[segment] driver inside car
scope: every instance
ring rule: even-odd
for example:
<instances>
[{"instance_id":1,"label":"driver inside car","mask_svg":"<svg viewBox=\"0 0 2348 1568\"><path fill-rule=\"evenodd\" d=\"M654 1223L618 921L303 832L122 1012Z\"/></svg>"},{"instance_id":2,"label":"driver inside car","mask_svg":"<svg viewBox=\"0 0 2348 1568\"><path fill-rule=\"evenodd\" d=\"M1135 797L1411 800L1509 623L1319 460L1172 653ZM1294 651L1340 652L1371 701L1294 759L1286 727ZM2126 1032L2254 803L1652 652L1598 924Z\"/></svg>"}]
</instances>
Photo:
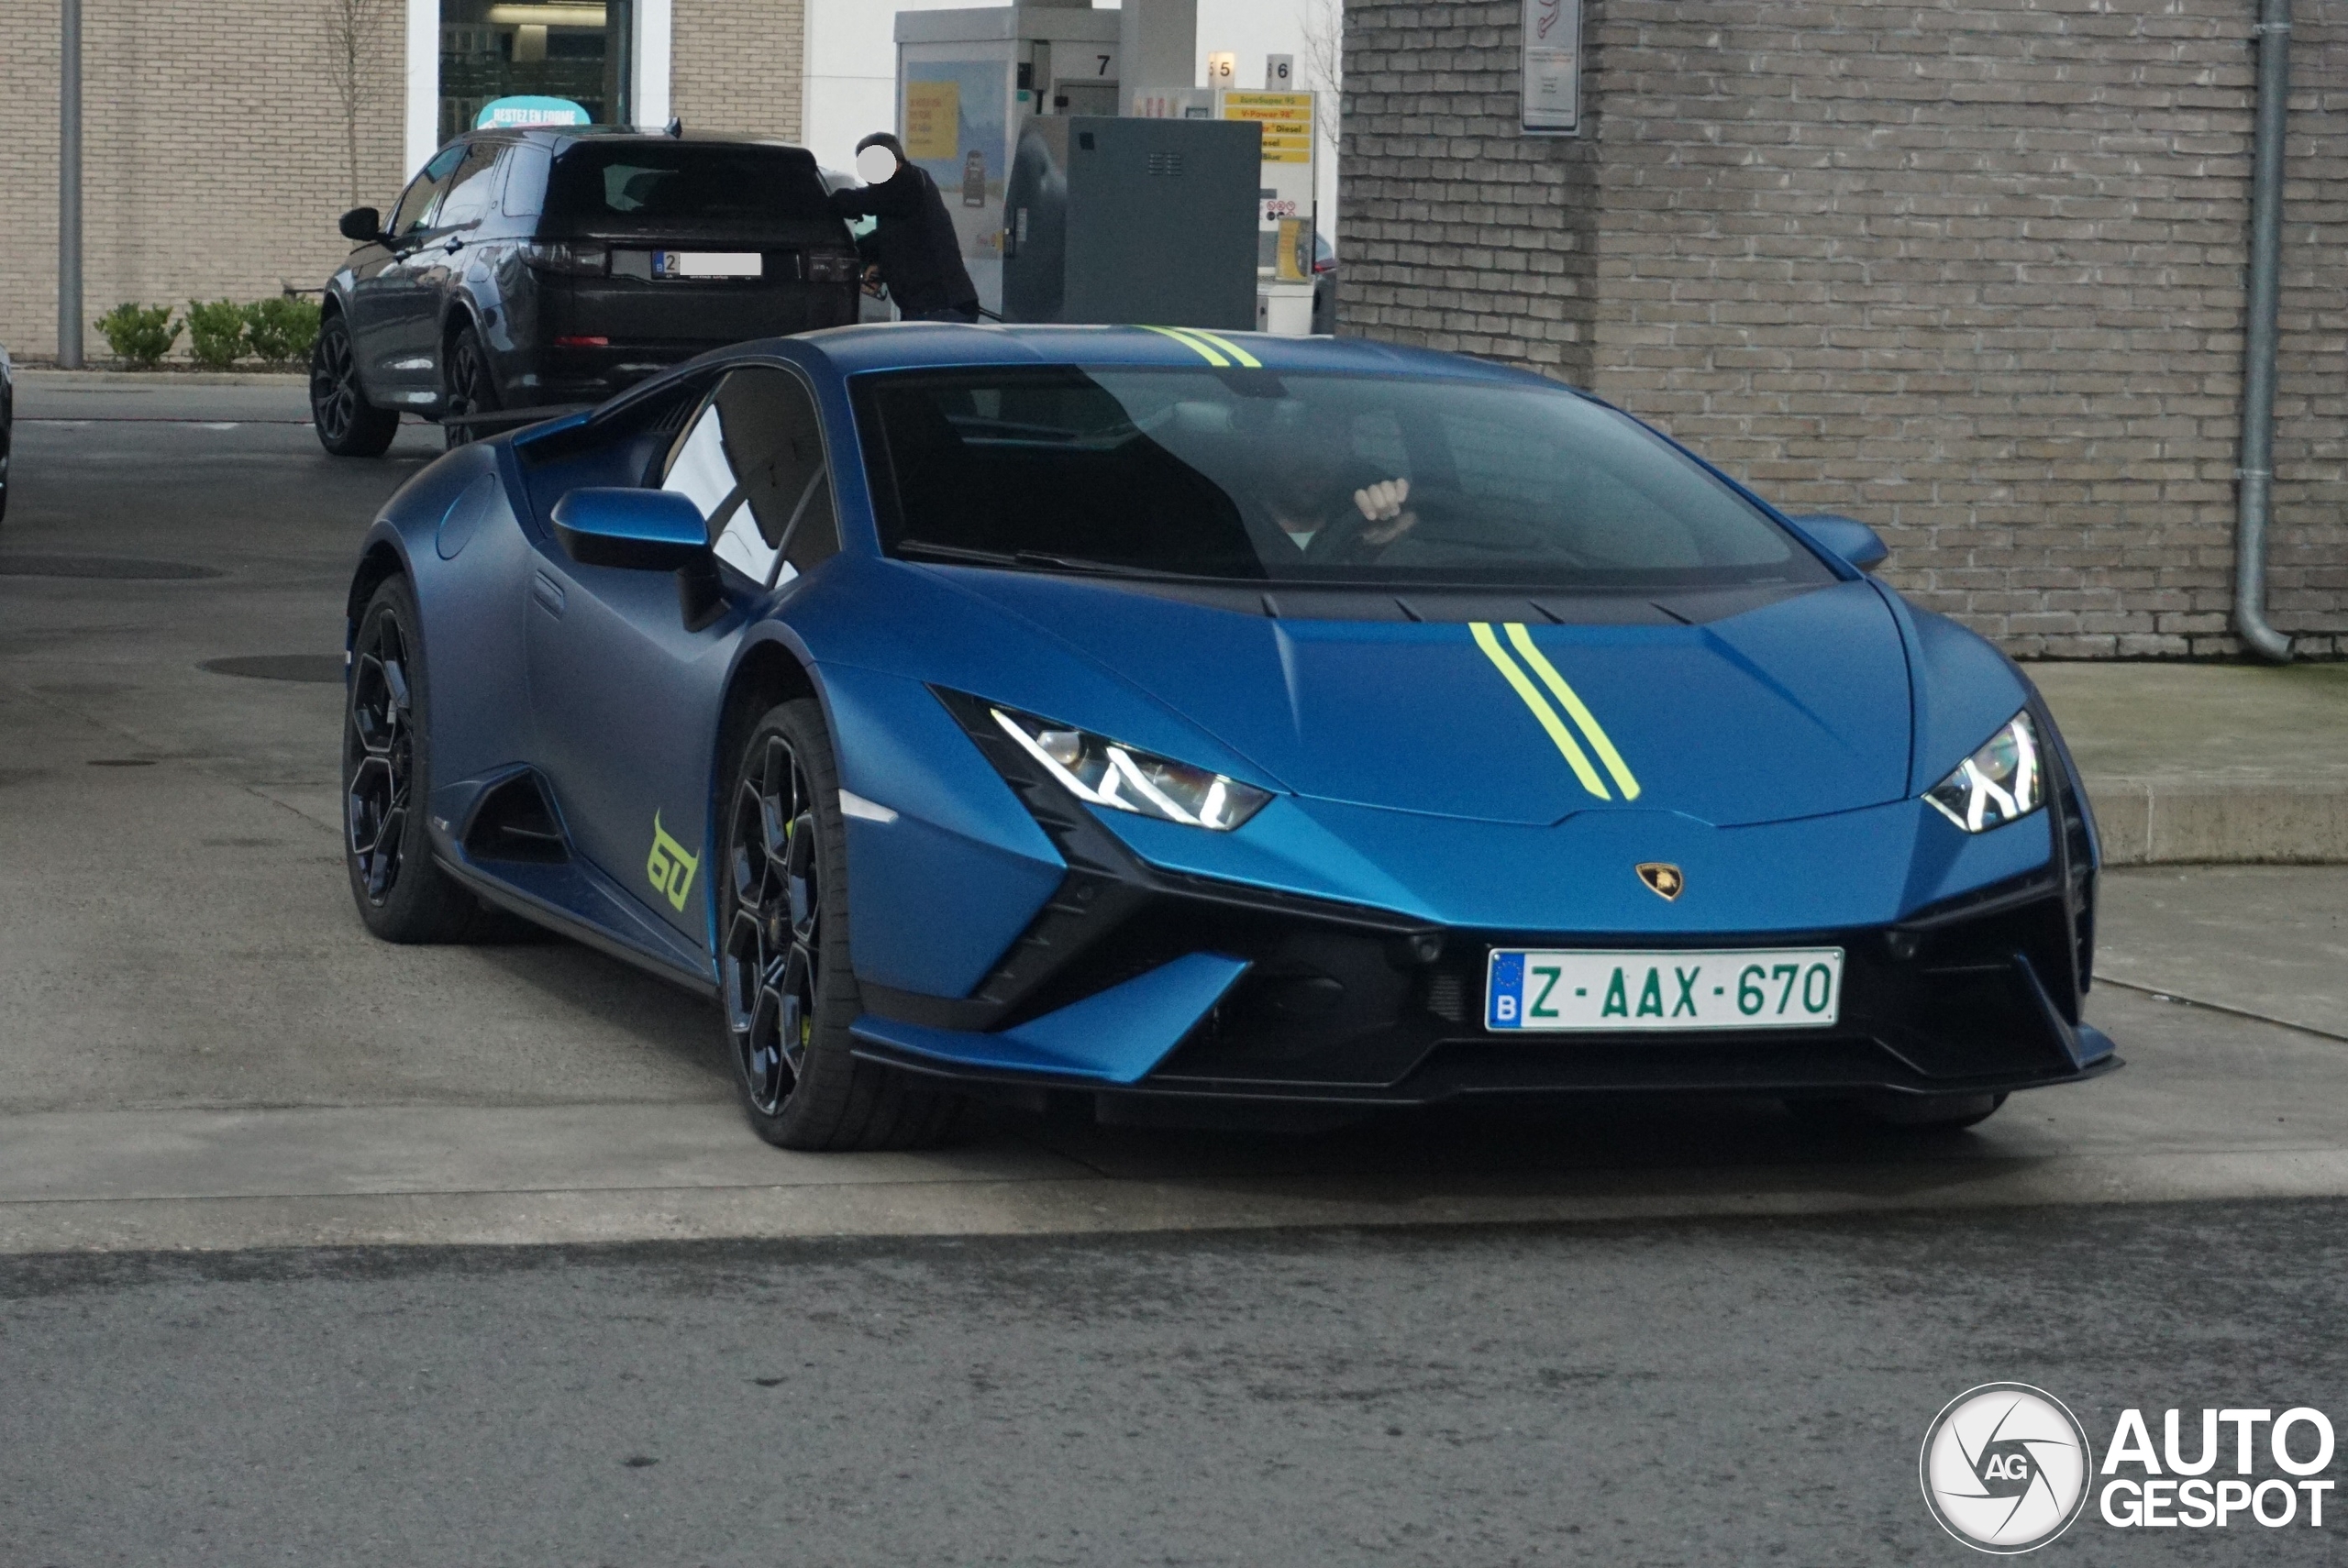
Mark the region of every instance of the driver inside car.
<instances>
[{"instance_id":1,"label":"driver inside car","mask_svg":"<svg viewBox=\"0 0 2348 1568\"><path fill-rule=\"evenodd\" d=\"M1360 564L1376 560L1386 548L1419 525L1419 513L1410 505L1411 480L1403 476L1378 476L1355 459L1348 421L1342 415L1315 410L1306 414L1291 438L1278 445L1260 492L1260 508L1301 563ZM1267 551L1269 561L1281 559L1277 544Z\"/></svg>"}]
</instances>

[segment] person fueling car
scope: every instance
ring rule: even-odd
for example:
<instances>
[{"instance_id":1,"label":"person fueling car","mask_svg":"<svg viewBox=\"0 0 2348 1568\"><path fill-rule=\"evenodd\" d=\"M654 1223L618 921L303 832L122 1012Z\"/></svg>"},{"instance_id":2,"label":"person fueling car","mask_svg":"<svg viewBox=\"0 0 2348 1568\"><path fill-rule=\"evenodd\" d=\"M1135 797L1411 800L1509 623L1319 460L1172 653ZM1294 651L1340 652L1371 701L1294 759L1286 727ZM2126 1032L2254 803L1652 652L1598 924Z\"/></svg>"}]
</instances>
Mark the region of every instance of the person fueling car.
<instances>
[{"instance_id":1,"label":"person fueling car","mask_svg":"<svg viewBox=\"0 0 2348 1568\"><path fill-rule=\"evenodd\" d=\"M832 193L831 209L843 218L875 218L873 229L859 241L868 278L885 285L904 320L976 323L980 315L979 295L961 259L958 238L936 180L908 159L895 136L880 131L866 138L857 146L856 171L864 184Z\"/></svg>"}]
</instances>

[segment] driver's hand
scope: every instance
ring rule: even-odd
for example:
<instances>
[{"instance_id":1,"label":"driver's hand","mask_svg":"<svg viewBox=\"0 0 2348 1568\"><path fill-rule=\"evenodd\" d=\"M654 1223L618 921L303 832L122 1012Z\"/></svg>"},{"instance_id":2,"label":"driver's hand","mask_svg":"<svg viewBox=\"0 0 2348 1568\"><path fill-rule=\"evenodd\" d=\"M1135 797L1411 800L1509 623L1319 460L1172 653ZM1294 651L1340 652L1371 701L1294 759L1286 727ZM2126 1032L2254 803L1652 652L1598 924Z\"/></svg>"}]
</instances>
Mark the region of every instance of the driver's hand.
<instances>
[{"instance_id":1,"label":"driver's hand","mask_svg":"<svg viewBox=\"0 0 2348 1568\"><path fill-rule=\"evenodd\" d=\"M1354 502L1369 525L1360 536L1365 542L1379 546L1387 545L1417 525L1417 513L1406 507L1411 487L1406 477L1379 481L1355 492Z\"/></svg>"},{"instance_id":2,"label":"driver's hand","mask_svg":"<svg viewBox=\"0 0 2348 1568\"><path fill-rule=\"evenodd\" d=\"M862 279L862 290L865 294L877 299L881 297L881 281L880 268L875 264L866 266Z\"/></svg>"}]
</instances>

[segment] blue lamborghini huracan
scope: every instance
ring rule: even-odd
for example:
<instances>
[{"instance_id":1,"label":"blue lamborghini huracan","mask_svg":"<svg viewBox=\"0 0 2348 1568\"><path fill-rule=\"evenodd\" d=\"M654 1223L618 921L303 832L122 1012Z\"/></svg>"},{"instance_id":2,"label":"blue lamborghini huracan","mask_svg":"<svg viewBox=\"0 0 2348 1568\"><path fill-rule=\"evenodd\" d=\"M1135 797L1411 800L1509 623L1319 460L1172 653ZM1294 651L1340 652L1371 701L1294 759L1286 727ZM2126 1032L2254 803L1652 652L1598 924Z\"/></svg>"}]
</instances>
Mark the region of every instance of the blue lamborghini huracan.
<instances>
[{"instance_id":1,"label":"blue lamborghini huracan","mask_svg":"<svg viewBox=\"0 0 2348 1568\"><path fill-rule=\"evenodd\" d=\"M1818 1114L1940 1128L1979 1121L2012 1089L2077 1081L2117 1065L2110 1041L2086 1022L2099 848L2080 780L2033 687L1989 645L1867 576L1884 546L1848 518L1787 516L1624 414L1527 373L1389 346L1166 329L903 326L845 328L729 348L659 375L599 407L449 453L403 487L370 531L351 590L344 776L349 879L367 926L393 942L458 941L518 914L715 998L753 1127L792 1148L901 1147L942 1137L967 1097L1081 1098L1106 1115L1277 1104L1344 1110L1482 1097L1688 1091L1772 1096Z\"/></svg>"}]
</instances>

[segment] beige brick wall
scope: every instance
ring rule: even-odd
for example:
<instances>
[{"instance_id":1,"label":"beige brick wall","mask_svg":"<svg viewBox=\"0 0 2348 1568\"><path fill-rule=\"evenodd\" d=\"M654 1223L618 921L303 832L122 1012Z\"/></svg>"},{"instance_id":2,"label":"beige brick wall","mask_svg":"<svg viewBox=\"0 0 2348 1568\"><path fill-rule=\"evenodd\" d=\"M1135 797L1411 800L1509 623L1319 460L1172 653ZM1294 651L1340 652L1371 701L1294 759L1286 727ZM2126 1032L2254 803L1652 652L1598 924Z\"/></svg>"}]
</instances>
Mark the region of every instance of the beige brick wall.
<instances>
[{"instance_id":1,"label":"beige brick wall","mask_svg":"<svg viewBox=\"0 0 2348 1568\"><path fill-rule=\"evenodd\" d=\"M341 105L329 76L327 19L334 0L84 0L84 297L91 319L121 301L183 305L189 298L249 298L322 283L349 249L334 223L351 204ZM52 4L0 0L0 339L20 357L52 355L56 348L57 12ZM800 130L804 28L800 0L675 0L671 103L694 129L748 131L795 138ZM361 202L389 208L402 183L404 0L382 6L380 55L370 75L359 153ZM94 364L105 359L105 340L91 328L84 337Z\"/></svg>"},{"instance_id":2,"label":"beige brick wall","mask_svg":"<svg viewBox=\"0 0 2348 1568\"><path fill-rule=\"evenodd\" d=\"M348 250L334 224L351 201L341 110L327 72L327 0L221 0L161 5L149 0L83 0L83 206L85 314L92 319L122 300L182 305L190 298L252 299L279 292L282 282L318 286ZM0 339L19 354L53 355L56 346L58 10L53 5L0 2ZM360 147L363 199L387 205L400 184L400 8L389 7ZM93 363L105 359L105 340L92 328L84 335Z\"/></svg>"},{"instance_id":3,"label":"beige brick wall","mask_svg":"<svg viewBox=\"0 0 2348 1568\"><path fill-rule=\"evenodd\" d=\"M1354 0L1347 12L1344 328L1516 359L1579 381L1658 424L1789 508L1847 510L1883 529L1899 586L2023 654L2101 657L2232 652L2228 635L2254 0L1955 0L1931 6L1789 0L1593 0L1588 10L1588 134L1569 145L1517 136L1515 4L1380 5ZM2295 48L2271 616L2311 654L2348 652L2348 0L2301 0Z\"/></svg>"},{"instance_id":4,"label":"beige brick wall","mask_svg":"<svg viewBox=\"0 0 2348 1568\"><path fill-rule=\"evenodd\" d=\"M674 0L672 108L691 130L753 134L797 141L802 137L805 26L803 0Z\"/></svg>"}]
</instances>

